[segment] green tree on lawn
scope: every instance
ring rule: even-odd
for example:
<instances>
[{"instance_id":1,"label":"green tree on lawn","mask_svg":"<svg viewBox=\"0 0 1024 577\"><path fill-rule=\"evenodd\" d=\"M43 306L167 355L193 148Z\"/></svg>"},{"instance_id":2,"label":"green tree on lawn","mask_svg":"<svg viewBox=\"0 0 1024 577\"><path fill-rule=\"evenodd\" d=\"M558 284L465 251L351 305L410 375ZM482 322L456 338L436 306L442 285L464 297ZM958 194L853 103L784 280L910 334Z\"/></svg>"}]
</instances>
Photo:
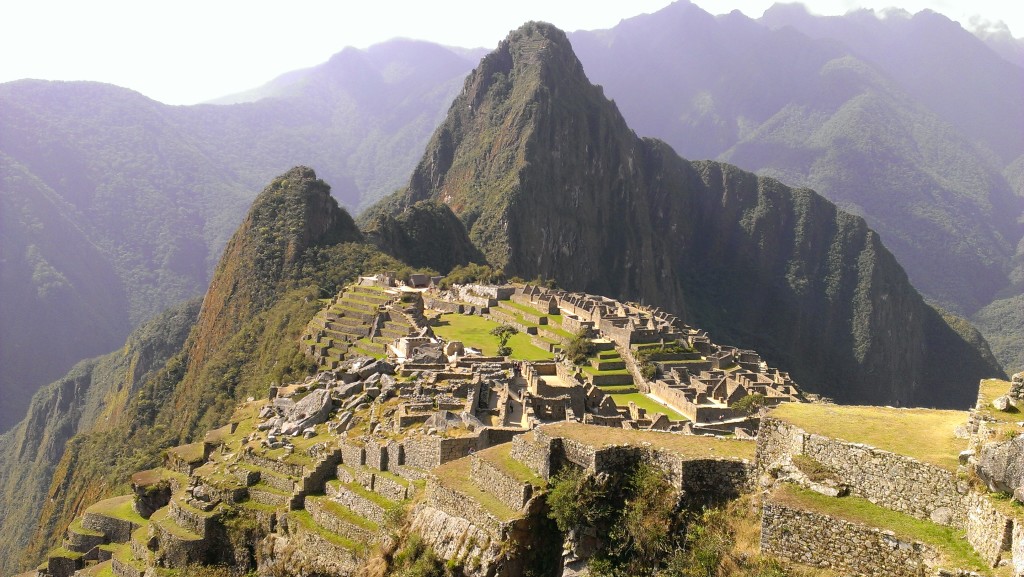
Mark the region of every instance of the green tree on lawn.
<instances>
[{"instance_id":1,"label":"green tree on lawn","mask_svg":"<svg viewBox=\"0 0 1024 577\"><path fill-rule=\"evenodd\" d=\"M507 344L510 338L519 332L515 327L507 324L503 324L490 330L490 334L496 336L499 342L499 347L496 353L500 356L507 356L511 355L512 351L511 347L508 347Z\"/></svg>"}]
</instances>

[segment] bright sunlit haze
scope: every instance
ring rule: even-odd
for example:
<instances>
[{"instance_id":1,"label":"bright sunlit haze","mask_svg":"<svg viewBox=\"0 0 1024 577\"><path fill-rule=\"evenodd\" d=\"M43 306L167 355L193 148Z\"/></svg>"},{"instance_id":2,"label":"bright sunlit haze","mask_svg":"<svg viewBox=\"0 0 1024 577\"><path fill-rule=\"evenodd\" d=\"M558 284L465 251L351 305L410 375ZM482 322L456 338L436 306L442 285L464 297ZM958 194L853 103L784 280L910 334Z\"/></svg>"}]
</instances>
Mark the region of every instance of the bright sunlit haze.
<instances>
[{"instance_id":1,"label":"bright sunlit haze","mask_svg":"<svg viewBox=\"0 0 1024 577\"><path fill-rule=\"evenodd\" d=\"M420 39L452 46L492 49L509 31L529 20L546 20L567 31L610 28L623 19L661 9L669 3L665 0L641 0L613 3L531 0L500 4L458 0L431 2L327 2L320 0L299 0L288 2L224 0L210 3L191 0L168 3L103 0L92 2L57 0L49 2L10 2L2 9L8 30L0 38L0 51L7 56L0 63L0 82L24 78L63 80L93 80L128 87L167 104L193 104L257 86L286 71L317 65L349 45L362 48L397 37ZM1023 5L995 0L914 0L899 7L912 13L928 8L960 22L967 29L1000 27L1003 21L1017 36L1024 27ZM760 17L773 0L698 0L697 4L711 13L722 14L737 9L754 18ZM807 3L811 13L833 15L864 7L880 10L889 4L888 0L813 0Z\"/></svg>"}]
</instances>

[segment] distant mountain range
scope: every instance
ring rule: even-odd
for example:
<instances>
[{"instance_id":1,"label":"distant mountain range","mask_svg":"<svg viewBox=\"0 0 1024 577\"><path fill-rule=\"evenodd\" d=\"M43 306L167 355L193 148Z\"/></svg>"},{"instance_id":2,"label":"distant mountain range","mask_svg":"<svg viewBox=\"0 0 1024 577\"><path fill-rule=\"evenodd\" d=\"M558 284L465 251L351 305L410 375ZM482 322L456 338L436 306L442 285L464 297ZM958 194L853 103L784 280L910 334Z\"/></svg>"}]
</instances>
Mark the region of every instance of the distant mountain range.
<instances>
[{"instance_id":1,"label":"distant mountain range","mask_svg":"<svg viewBox=\"0 0 1024 577\"><path fill-rule=\"evenodd\" d=\"M995 34L984 42L942 16L930 12L882 19L862 11L842 17L815 17L795 5L777 6L757 21L735 13L717 18L684 1L656 13L626 20L611 30L573 33L568 36L590 79L603 86L637 134L662 138L685 158L724 160L791 185L809 187L868 221L928 299L978 322L1005 366L1024 366L1024 348L1012 333L1024 323L1024 231L1024 113L1018 98L1024 91L1024 71L1013 57L1020 41ZM241 219L255 189L293 164L313 165L345 206L356 212L405 184L431 133L442 119L480 53L403 40L363 50L347 49L320 66L287 74L257 89L220 100L231 105L165 106L125 89L89 83L22 81L0 85L3 235L0 293L13 296L0 306L0 430L10 427L25 411L28 393L63 374L76 360L115 348L133 327L171 305L201 293L229 234Z\"/></svg>"},{"instance_id":2,"label":"distant mountain range","mask_svg":"<svg viewBox=\"0 0 1024 577\"><path fill-rule=\"evenodd\" d=\"M439 271L482 259L507 274L555 280L562 286L665 307L729 343L758 349L770 364L783 366L806 389L851 402L964 407L974 402L979 378L1002 374L980 336L962 321L939 313L924 302L892 255L861 217L843 212L820 195L716 161L686 161L661 140L637 137L614 103L588 79L565 34L547 23L529 23L509 35L467 78L420 154L407 186L377 203L357 223L333 200L329 186L307 167L296 167L269 181L224 249L202 301L171 310L136 330L120 350L82 364L35 395L26 418L0 438L0 560L0 573L34 565L84 505L125 486L131 472L157 465L164 448L195 440L230 416L239 400L265 392L272 383L300 379L312 368L296 342L325 297L363 272L431 267Z\"/></svg>"}]
</instances>

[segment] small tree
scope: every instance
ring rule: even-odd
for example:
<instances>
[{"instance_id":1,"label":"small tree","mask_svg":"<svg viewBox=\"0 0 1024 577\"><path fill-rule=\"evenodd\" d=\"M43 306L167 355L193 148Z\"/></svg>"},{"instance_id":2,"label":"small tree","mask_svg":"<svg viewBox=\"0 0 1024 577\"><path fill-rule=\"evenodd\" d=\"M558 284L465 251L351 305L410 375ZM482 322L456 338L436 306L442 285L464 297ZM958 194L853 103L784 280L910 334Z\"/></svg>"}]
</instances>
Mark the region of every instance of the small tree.
<instances>
[{"instance_id":1,"label":"small tree","mask_svg":"<svg viewBox=\"0 0 1024 577\"><path fill-rule=\"evenodd\" d=\"M508 347L507 344L510 338L519 332L515 327L507 324L503 324L490 330L490 334L496 336L499 342L499 346L497 352L498 356L507 356L511 355L512 351L511 347Z\"/></svg>"},{"instance_id":2,"label":"small tree","mask_svg":"<svg viewBox=\"0 0 1024 577\"><path fill-rule=\"evenodd\" d=\"M759 393L755 393L746 396L734 402L729 408L742 412L748 415L752 415L758 412L761 408L765 406L765 396Z\"/></svg>"}]
</instances>

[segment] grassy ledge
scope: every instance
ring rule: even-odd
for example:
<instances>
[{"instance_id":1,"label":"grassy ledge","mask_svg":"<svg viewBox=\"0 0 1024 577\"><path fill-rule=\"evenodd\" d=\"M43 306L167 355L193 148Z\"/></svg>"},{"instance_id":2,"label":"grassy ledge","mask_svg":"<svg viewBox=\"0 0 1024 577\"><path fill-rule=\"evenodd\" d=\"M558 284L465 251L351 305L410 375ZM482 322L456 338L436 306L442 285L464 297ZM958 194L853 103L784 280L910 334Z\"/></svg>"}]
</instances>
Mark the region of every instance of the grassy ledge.
<instances>
[{"instance_id":1,"label":"grassy ledge","mask_svg":"<svg viewBox=\"0 0 1024 577\"><path fill-rule=\"evenodd\" d=\"M685 460L724 458L754 460L755 442L747 440L700 436L654 431L631 430L576 423L564 422L542 426L541 431L550 436L568 438L591 446L600 447L612 445L630 445L641 446L646 443L657 449L673 452Z\"/></svg>"},{"instance_id":2,"label":"grassy ledge","mask_svg":"<svg viewBox=\"0 0 1024 577\"><path fill-rule=\"evenodd\" d=\"M955 438L954 430L957 426L966 423L969 414L965 411L935 410L929 409L903 409L887 407L846 406L806 403L786 403L772 410L771 416L796 426L808 432L853 443L860 443L920 460L951 471L957 471L959 453L966 448L967 441Z\"/></svg>"}]
</instances>

